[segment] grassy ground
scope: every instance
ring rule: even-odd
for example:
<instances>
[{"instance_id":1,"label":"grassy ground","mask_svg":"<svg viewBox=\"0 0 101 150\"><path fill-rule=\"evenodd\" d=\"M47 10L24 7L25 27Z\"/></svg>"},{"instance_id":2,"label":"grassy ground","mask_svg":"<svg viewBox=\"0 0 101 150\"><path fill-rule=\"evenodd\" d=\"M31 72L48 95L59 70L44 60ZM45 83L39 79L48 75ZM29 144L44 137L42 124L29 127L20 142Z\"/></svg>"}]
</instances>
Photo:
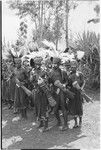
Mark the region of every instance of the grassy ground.
<instances>
[{"instance_id":1,"label":"grassy ground","mask_svg":"<svg viewBox=\"0 0 101 150\"><path fill-rule=\"evenodd\" d=\"M43 133L39 132L39 131L36 127L34 116L34 112L29 110L28 115L28 120L26 121L14 121L14 118L19 116L13 114L13 110L8 110L7 106L3 105L2 110L2 146L4 149L7 148L11 150L12 149L46 149L50 148L57 149L74 149L78 148L83 149L100 149L100 96L99 92L95 92L87 91L87 92L93 99L94 103L84 103L84 107L83 124L81 128L73 129L74 121L72 120L69 121L69 128L68 130L63 132L61 131L55 126L56 122L55 118L50 118L50 121L49 126L54 126L47 132Z\"/></svg>"}]
</instances>

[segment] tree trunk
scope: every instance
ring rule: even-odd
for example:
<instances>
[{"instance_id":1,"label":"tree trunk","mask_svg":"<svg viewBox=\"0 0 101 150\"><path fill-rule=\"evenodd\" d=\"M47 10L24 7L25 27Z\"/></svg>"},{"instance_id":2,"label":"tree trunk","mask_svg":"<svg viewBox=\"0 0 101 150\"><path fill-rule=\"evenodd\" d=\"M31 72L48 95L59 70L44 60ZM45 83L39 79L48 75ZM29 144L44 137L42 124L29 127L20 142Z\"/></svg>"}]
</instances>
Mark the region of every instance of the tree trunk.
<instances>
[{"instance_id":1,"label":"tree trunk","mask_svg":"<svg viewBox=\"0 0 101 150\"><path fill-rule=\"evenodd\" d=\"M41 31L41 1L38 1L39 9L39 28L38 26L39 31L38 44L39 45L40 45L40 41Z\"/></svg>"},{"instance_id":2,"label":"tree trunk","mask_svg":"<svg viewBox=\"0 0 101 150\"><path fill-rule=\"evenodd\" d=\"M58 50L58 37L56 40L56 50Z\"/></svg>"},{"instance_id":3,"label":"tree trunk","mask_svg":"<svg viewBox=\"0 0 101 150\"><path fill-rule=\"evenodd\" d=\"M58 6L56 2L56 20L55 18L56 24L56 29L57 27L56 31L57 29L56 41L56 50L58 50L58 29L59 31L58 26Z\"/></svg>"},{"instance_id":4,"label":"tree trunk","mask_svg":"<svg viewBox=\"0 0 101 150\"><path fill-rule=\"evenodd\" d=\"M43 0L43 25L45 25L45 2Z\"/></svg>"},{"instance_id":5,"label":"tree trunk","mask_svg":"<svg viewBox=\"0 0 101 150\"><path fill-rule=\"evenodd\" d=\"M66 40L66 47L68 47L68 0L66 0L66 6L65 4L66 8L65 10L66 12L66 38L65 36Z\"/></svg>"},{"instance_id":6,"label":"tree trunk","mask_svg":"<svg viewBox=\"0 0 101 150\"><path fill-rule=\"evenodd\" d=\"M41 20L40 25L40 43L42 41L43 29L43 0L41 2L41 17L40 22Z\"/></svg>"},{"instance_id":7,"label":"tree trunk","mask_svg":"<svg viewBox=\"0 0 101 150\"><path fill-rule=\"evenodd\" d=\"M41 9L40 5L40 1L38 2L39 8L39 29L40 27L41 22L40 19L41 21L40 17L41 19L40 14L40 7Z\"/></svg>"}]
</instances>

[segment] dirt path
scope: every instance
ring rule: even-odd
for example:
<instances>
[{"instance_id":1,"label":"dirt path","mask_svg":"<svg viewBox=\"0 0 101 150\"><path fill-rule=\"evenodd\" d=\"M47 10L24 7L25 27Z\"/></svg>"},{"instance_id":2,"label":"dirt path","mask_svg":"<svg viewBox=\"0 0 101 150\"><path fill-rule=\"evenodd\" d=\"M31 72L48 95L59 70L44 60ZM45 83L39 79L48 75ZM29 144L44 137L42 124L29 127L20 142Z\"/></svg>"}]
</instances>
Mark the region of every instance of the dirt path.
<instances>
[{"instance_id":1,"label":"dirt path","mask_svg":"<svg viewBox=\"0 0 101 150\"><path fill-rule=\"evenodd\" d=\"M17 119L18 116L17 116L13 114L13 110L9 110L6 105L2 107L2 144L3 148L14 149L40 149L56 148L57 149L74 149L78 148L83 149L100 149L100 106L99 93L95 95L95 93L93 92L89 94L89 95L94 98L94 103L85 103L84 105L84 109L83 124L81 128L76 129L72 129L72 128L74 124L73 120L69 121L69 128L68 130L63 132L61 131L57 128L55 126L49 131L45 133L41 133L37 128L36 130L36 126L34 118L33 111L29 112L28 115L28 120L24 122L18 121L13 119ZM56 119L52 118L50 124L49 122L49 126L54 125L55 125L55 120Z\"/></svg>"}]
</instances>

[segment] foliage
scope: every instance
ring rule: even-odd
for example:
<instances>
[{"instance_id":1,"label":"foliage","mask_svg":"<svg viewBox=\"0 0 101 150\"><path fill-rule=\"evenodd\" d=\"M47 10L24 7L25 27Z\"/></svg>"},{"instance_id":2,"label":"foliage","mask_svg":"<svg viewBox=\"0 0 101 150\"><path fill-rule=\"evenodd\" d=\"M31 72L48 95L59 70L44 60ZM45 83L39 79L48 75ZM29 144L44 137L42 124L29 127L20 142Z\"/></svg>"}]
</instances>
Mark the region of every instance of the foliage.
<instances>
[{"instance_id":1,"label":"foliage","mask_svg":"<svg viewBox=\"0 0 101 150\"><path fill-rule=\"evenodd\" d=\"M89 74L86 78L86 74L85 77L88 81L87 84L93 88L94 87L96 88L100 86L100 38L99 33L97 36L95 33L91 32L88 31L87 33L85 32L84 31L82 35L78 35L78 39L77 37L76 42L77 49L81 50L85 52L85 58L86 58L84 62L83 63L84 67L83 65L83 70L82 70L85 75L85 70L89 69L88 70Z\"/></svg>"},{"instance_id":2,"label":"foliage","mask_svg":"<svg viewBox=\"0 0 101 150\"><path fill-rule=\"evenodd\" d=\"M18 38L15 44L18 48L17 50L19 51L19 47L24 46L26 42L27 36L27 25L25 21L21 21L20 26L18 32Z\"/></svg>"},{"instance_id":3,"label":"foliage","mask_svg":"<svg viewBox=\"0 0 101 150\"><path fill-rule=\"evenodd\" d=\"M79 33L77 36L76 43L75 41L77 48L79 48L81 50L86 51L84 52L88 54L90 51L90 49L88 52L89 46L90 45L94 45L94 44L98 47L98 51L100 47L99 46L100 38L99 33L97 36L95 32L91 32L87 31L87 32L84 31L81 36Z\"/></svg>"},{"instance_id":4,"label":"foliage","mask_svg":"<svg viewBox=\"0 0 101 150\"><path fill-rule=\"evenodd\" d=\"M17 10L16 16L17 15L21 18L23 18L27 16L31 16L30 17L33 22L35 26L34 33L33 33L36 38L40 43L45 37L48 41L48 39L52 41L56 44L56 48L57 47L59 39L61 39L62 34L62 30L65 31L66 36L68 32L68 27L64 27L67 26L63 24L64 21L66 25L68 23L63 20L68 20L68 17L64 18L63 16L65 13L67 17L68 16L70 9L75 9L77 6L76 2L74 2L71 0L68 4L68 10L69 11L65 12L66 2L66 0L63 1L59 0L54 0L41 1L43 0L38 1L34 0L26 1L21 1L18 0L14 1L10 1L8 2L9 6L9 8L13 10ZM45 27L48 25L49 29L48 27L45 34ZM48 38L48 34L49 32L49 36ZM67 40L66 41L67 43Z\"/></svg>"}]
</instances>

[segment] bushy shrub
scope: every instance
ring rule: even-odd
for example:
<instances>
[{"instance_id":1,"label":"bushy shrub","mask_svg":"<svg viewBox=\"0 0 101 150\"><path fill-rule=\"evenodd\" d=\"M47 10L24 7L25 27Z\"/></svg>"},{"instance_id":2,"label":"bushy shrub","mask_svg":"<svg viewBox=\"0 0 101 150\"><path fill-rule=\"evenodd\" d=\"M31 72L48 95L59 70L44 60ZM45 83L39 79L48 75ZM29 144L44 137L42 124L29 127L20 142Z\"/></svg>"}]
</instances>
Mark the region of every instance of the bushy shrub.
<instances>
[{"instance_id":1,"label":"bushy shrub","mask_svg":"<svg viewBox=\"0 0 101 150\"><path fill-rule=\"evenodd\" d=\"M87 33L85 32L84 31L82 35L78 35L77 40L76 38L76 43L77 49L81 50L85 52L85 60L83 62L82 67L82 71L84 75L87 82L86 81L86 86L89 88L93 88L93 89L95 88L96 89L100 87L100 37L99 33L97 36L94 32L90 32L88 31Z\"/></svg>"}]
</instances>

